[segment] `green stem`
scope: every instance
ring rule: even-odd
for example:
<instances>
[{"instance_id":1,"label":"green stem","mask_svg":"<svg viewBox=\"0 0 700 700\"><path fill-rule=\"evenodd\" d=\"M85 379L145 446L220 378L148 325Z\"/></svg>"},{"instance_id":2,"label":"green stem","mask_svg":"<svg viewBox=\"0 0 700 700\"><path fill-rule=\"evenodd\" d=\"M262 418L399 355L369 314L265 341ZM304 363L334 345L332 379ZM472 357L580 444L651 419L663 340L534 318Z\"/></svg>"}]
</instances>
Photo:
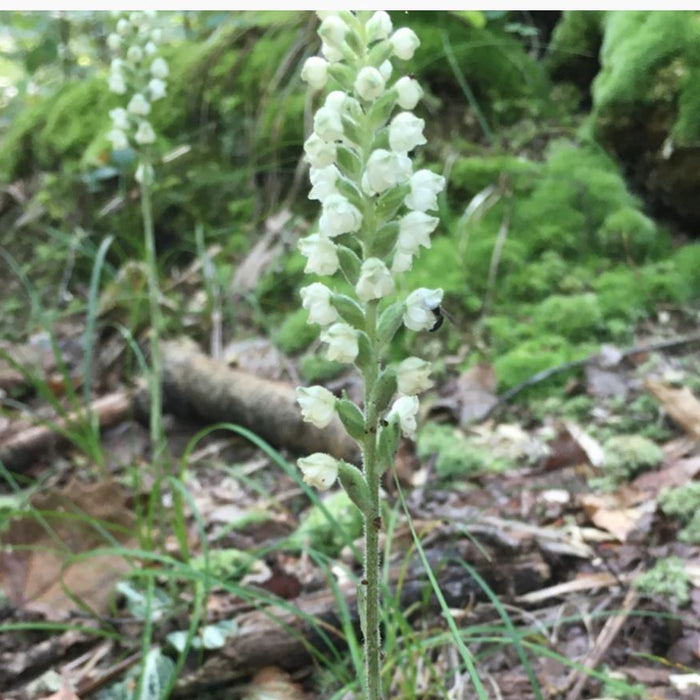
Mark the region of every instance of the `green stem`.
<instances>
[{"instance_id":1,"label":"green stem","mask_svg":"<svg viewBox=\"0 0 700 700\"><path fill-rule=\"evenodd\" d=\"M379 368L379 360L376 354L376 336L377 302L368 302L366 313L366 326L373 352L373 356L364 371L365 389L365 408L368 431L363 447L363 464L371 499L371 508L364 516L365 545L364 576L366 587L364 618L365 622L364 641L365 686L368 700L381 700L382 694L380 674L381 652L381 643L379 609L379 533L381 526L381 516L379 504L379 485L380 475L377 462L376 445L378 425L378 415L371 399Z\"/></svg>"},{"instance_id":2,"label":"green stem","mask_svg":"<svg viewBox=\"0 0 700 700\"><path fill-rule=\"evenodd\" d=\"M159 301L159 292L157 262L150 185L145 177L140 186L146 262L147 287L151 328L150 337L150 363L149 384L150 406L149 423L152 457L155 475L155 481L151 496L151 506L149 510L149 540L151 537L154 513L161 513L162 484L164 476L164 439L162 417L162 392L161 383L162 363L160 345L160 331L162 327L162 319ZM144 171L148 170L147 163L144 162Z\"/></svg>"}]
</instances>

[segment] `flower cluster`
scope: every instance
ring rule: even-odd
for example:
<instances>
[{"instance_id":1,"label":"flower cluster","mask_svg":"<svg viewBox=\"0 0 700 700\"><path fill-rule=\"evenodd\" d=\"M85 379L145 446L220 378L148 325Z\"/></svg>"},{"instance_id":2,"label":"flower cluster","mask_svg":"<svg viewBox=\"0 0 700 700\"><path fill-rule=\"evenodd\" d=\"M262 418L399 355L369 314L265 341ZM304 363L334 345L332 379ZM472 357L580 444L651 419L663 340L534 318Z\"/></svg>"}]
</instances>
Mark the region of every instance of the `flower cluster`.
<instances>
[{"instance_id":1,"label":"flower cluster","mask_svg":"<svg viewBox=\"0 0 700 700\"><path fill-rule=\"evenodd\" d=\"M155 13L151 11L131 12L128 17L119 17L114 31L107 36L107 43L113 55L108 81L110 92L129 98L126 107L117 107L109 111L113 126L107 135L114 149L119 150L129 148L131 138L141 154L155 142L156 136L148 117L151 111L151 104L165 96L169 71L167 63L162 57L155 56L162 37L162 30L154 25ZM152 165L143 157L135 174L138 182L151 181L153 176Z\"/></svg>"},{"instance_id":2,"label":"flower cluster","mask_svg":"<svg viewBox=\"0 0 700 700\"><path fill-rule=\"evenodd\" d=\"M418 393L430 387L430 364L414 356L393 367L382 367L382 352L402 323L413 332L433 329L443 290L419 288L393 304L382 303L396 294L395 276L410 270L421 248L427 248L440 219L430 213L438 207L437 197L446 184L443 177L426 168L414 171L410 153L425 142L425 121L412 113L424 93L416 78L405 75L393 80L393 59L410 60L419 44L416 34L408 28L394 29L390 15L382 10L374 13L320 12L321 55L307 58L300 75L314 91L333 86L313 118L313 132L304 143L305 157L310 166L311 199L318 200L322 207L318 231L300 240L299 248L306 259L305 272L323 276L342 274L354 289L355 297L340 295L319 281L301 289L302 304L309 314L308 322L319 324L328 359L356 364L367 377L375 377L383 388L372 407L365 406L364 421L372 410L396 435L396 441L384 440L395 448L399 431L409 437L415 437ZM355 414L342 409L343 402L321 387L298 389L304 419L319 427L328 426L336 411L352 436ZM327 489L336 479L337 465L328 455L315 454L298 462L308 482ZM365 371L372 362L379 372Z\"/></svg>"}]
</instances>

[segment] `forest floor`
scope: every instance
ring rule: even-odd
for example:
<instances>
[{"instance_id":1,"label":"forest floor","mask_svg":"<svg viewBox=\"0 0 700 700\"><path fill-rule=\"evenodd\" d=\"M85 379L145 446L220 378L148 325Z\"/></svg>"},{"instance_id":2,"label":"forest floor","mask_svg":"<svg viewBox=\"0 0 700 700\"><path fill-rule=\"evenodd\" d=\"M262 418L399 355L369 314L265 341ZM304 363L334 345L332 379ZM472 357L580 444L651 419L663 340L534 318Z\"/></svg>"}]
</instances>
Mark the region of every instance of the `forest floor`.
<instances>
[{"instance_id":1,"label":"forest floor","mask_svg":"<svg viewBox=\"0 0 700 700\"><path fill-rule=\"evenodd\" d=\"M70 415L72 407L86 405L82 322L75 320L56 327L53 348L46 335L5 349L1 389L15 401L0 423L0 456L4 464L4 549L0 558L0 581L7 597L0 612L0 690L4 700L129 697L147 651L157 649L175 658L184 638L199 648L182 657L176 694L193 697L296 698L355 697L346 640L356 622L354 589L361 572L357 519L340 509L320 516L317 497L302 486L293 462L302 444L312 450L316 432L301 437L289 413L298 372L293 359L282 356L265 337L231 343L217 362L184 340L164 345L166 430L170 468L188 494L163 486L165 508L148 521L149 495L154 487L144 395L123 382L125 344L104 334L93 348L90 400L93 422ZM633 350L604 346L555 399L495 405L493 372L487 364L442 380L426 400L425 420L451 427L458 452L478 444L498 467L461 473L453 453L404 442L385 486L386 673L392 698L477 698L448 628L448 616L462 629L488 697L508 699L619 697L672 699L698 697L700 657L700 548L678 538L682 523L658 507L663 488L689 486L700 472L700 403L683 381L700 367L699 339L658 321L639 329ZM639 409L658 453L649 457L649 441L635 445L629 423ZM350 370L327 384L334 391L356 394L358 378ZM632 439L613 460L603 434ZM217 430L190 444L201 429L226 420L244 429ZM445 598L441 605L425 572L421 549ZM253 396L267 396L262 418L280 430L259 425ZM668 562L651 584L637 585L658 561ZM586 409L571 414L577 399Z\"/></svg>"}]
</instances>

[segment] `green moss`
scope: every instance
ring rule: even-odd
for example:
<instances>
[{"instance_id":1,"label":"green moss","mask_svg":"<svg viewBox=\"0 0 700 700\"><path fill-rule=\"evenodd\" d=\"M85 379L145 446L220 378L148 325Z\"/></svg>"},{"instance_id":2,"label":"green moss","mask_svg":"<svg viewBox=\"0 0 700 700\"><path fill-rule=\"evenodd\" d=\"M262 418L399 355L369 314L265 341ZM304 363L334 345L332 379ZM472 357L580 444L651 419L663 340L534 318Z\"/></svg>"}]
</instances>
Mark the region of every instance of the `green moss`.
<instances>
[{"instance_id":1,"label":"green moss","mask_svg":"<svg viewBox=\"0 0 700 700\"><path fill-rule=\"evenodd\" d=\"M569 80L577 84L584 83L581 87L586 87L594 77L598 62L597 58L602 40L602 27L604 12L598 11L564 11L552 34L545 62L546 66L554 77L560 80Z\"/></svg>"},{"instance_id":2,"label":"green moss","mask_svg":"<svg viewBox=\"0 0 700 700\"><path fill-rule=\"evenodd\" d=\"M675 269L682 280L683 286L688 292L689 299L693 300L700 296L700 242L683 246L674 252L672 258Z\"/></svg>"},{"instance_id":3,"label":"green moss","mask_svg":"<svg viewBox=\"0 0 700 700\"><path fill-rule=\"evenodd\" d=\"M650 595L659 596L670 599L682 608L690 599L689 593L691 582L685 563L680 557L672 556L656 562L653 568L637 577L634 585L641 591Z\"/></svg>"},{"instance_id":4,"label":"green moss","mask_svg":"<svg viewBox=\"0 0 700 700\"><path fill-rule=\"evenodd\" d=\"M225 548L221 549L210 549L207 562L202 555L191 559L190 563L195 570L204 571L207 566L212 577L222 580L234 580L239 579L250 570L253 565L258 561L258 557L248 552L232 548Z\"/></svg>"},{"instance_id":5,"label":"green moss","mask_svg":"<svg viewBox=\"0 0 700 700\"><path fill-rule=\"evenodd\" d=\"M312 384L325 382L337 376L348 366L338 362L328 360L323 357L316 354L306 354L300 361L299 365L301 374L306 382Z\"/></svg>"},{"instance_id":6,"label":"green moss","mask_svg":"<svg viewBox=\"0 0 700 700\"><path fill-rule=\"evenodd\" d=\"M470 440L458 429L450 426L433 423L428 423L422 427L418 436L417 445L418 455L423 459L436 456L435 471L437 475L443 478L466 476L475 473L479 473L489 470L499 471L505 469L507 465L505 461L494 457L491 450L475 444Z\"/></svg>"},{"instance_id":7,"label":"green moss","mask_svg":"<svg viewBox=\"0 0 700 700\"><path fill-rule=\"evenodd\" d=\"M602 316L597 297L592 293L568 296L558 295L551 295L536 307L532 320L533 324L549 333L557 333L567 339L576 342L594 338L601 327Z\"/></svg>"},{"instance_id":8,"label":"green moss","mask_svg":"<svg viewBox=\"0 0 700 700\"><path fill-rule=\"evenodd\" d=\"M333 517L335 521L330 521L321 508L315 504L302 518L298 528L288 540L288 544L294 547L308 547L322 552L331 557L336 557L344 545L360 536L362 532L363 522L361 513L342 489L331 494L323 500L323 505Z\"/></svg>"},{"instance_id":9,"label":"green moss","mask_svg":"<svg viewBox=\"0 0 700 700\"><path fill-rule=\"evenodd\" d=\"M684 526L679 535L680 540L693 544L700 544L700 482L691 482L681 487L663 489L659 496L659 505L665 514L678 517Z\"/></svg>"},{"instance_id":10,"label":"green moss","mask_svg":"<svg viewBox=\"0 0 700 700\"><path fill-rule=\"evenodd\" d=\"M657 228L653 221L646 216L640 211L630 206L626 206L612 212L605 218L599 233L602 248L609 257L621 258L626 254L640 261L653 246L657 232Z\"/></svg>"},{"instance_id":11,"label":"green moss","mask_svg":"<svg viewBox=\"0 0 700 700\"><path fill-rule=\"evenodd\" d=\"M451 196L459 195L460 199L473 197L490 185L497 185L503 178L515 191L521 191L529 189L540 170L540 166L532 161L508 155L461 157L457 158L450 172L450 190Z\"/></svg>"},{"instance_id":12,"label":"green moss","mask_svg":"<svg viewBox=\"0 0 700 700\"><path fill-rule=\"evenodd\" d=\"M604 467L606 472L618 482L633 478L641 472L657 466L663 460L663 453L658 445L641 435L616 435L607 440L603 446L605 457Z\"/></svg>"}]
</instances>

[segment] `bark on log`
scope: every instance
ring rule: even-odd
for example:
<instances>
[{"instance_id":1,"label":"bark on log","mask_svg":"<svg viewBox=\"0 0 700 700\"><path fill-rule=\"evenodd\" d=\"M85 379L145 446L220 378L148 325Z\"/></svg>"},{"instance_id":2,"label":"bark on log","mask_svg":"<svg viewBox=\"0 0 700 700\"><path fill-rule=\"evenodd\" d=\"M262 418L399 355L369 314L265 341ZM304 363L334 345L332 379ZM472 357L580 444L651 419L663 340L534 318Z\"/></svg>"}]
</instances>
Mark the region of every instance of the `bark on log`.
<instances>
[{"instance_id":1,"label":"bark on log","mask_svg":"<svg viewBox=\"0 0 700 700\"><path fill-rule=\"evenodd\" d=\"M355 462L358 458L358 446L347 434L337 416L327 428L320 430L302 420L294 388L290 384L260 378L252 374L231 368L203 354L194 342L188 339L162 342L164 410L184 418L196 417L213 422L231 422L247 428L275 447L283 447L299 453L326 452L338 458Z\"/></svg>"},{"instance_id":2,"label":"bark on log","mask_svg":"<svg viewBox=\"0 0 700 700\"><path fill-rule=\"evenodd\" d=\"M70 413L66 417L53 419L54 425L42 425L29 427L0 441L0 460L6 468L15 471L21 471L25 469L46 452L69 442L65 434L81 421L85 421L90 413L96 416L101 428L112 426L126 419L132 408L132 398L128 392L118 392L101 397L90 405L89 413L83 410Z\"/></svg>"},{"instance_id":3,"label":"bark on log","mask_svg":"<svg viewBox=\"0 0 700 700\"><path fill-rule=\"evenodd\" d=\"M192 697L209 686L230 682L253 673L258 668L275 664L289 671L306 665L311 658L310 647L328 653L328 645L319 633L321 628L337 649L345 646L340 634L332 631L342 629L338 613L340 604L331 591L322 590L288 602L300 612L296 613L280 607L269 607L248 612L236 617L238 630L221 649L207 652L204 663L194 672L183 676L177 686L176 695ZM538 550L519 551L479 542L479 546L465 539L455 543L436 547L426 552L447 603L451 608L463 608L476 600L486 600L486 595L460 562L468 562L500 598L511 598L542 587L550 578L549 567ZM391 591L396 593L398 580L402 582L399 594L402 610L418 603L414 617L427 611L419 604L427 600L427 610L438 611L440 606L433 592L425 596L431 585L418 559L405 571L400 561L390 569ZM339 587L355 628L359 627L355 585L347 583ZM315 618L315 625L306 620Z\"/></svg>"}]
</instances>

